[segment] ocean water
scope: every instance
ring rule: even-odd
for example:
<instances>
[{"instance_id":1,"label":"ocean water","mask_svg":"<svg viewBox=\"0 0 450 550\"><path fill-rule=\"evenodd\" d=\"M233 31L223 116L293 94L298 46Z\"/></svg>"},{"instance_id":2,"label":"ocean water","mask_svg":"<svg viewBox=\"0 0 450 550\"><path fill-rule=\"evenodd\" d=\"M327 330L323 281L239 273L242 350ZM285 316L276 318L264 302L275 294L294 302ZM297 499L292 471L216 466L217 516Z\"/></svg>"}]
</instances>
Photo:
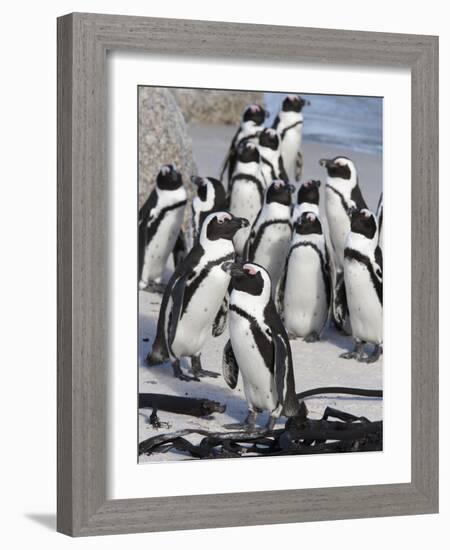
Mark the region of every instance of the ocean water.
<instances>
[{"instance_id":1,"label":"ocean water","mask_svg":"<svg viewBox=\"0 0 450 550\"><path fill-rule=\"evenodd\" d=\"M304 120L303 139L307 141L326 143L372 154L381 154L382 150L383 106L382 98L372 97L324 95L299 93L304 98L311 102L310 106L305 106L303 110ZM271 124L281 106L282 101L286 94L278 93L265 93L265 100L266 106L270 113L267 123Z\"/></svg>"}]
</instances>

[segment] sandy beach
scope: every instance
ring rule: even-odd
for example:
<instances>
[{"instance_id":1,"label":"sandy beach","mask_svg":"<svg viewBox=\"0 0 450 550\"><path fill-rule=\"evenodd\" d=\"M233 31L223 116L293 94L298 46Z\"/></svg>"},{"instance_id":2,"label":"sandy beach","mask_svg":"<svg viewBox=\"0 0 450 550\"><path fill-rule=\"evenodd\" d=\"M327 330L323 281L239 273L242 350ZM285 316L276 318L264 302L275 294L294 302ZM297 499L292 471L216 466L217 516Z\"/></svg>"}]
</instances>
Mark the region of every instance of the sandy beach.
<instances>
[{"instance_id":1,"label":"sandy beach","mask_svg":"<svg viewBox=\"0 0 450 550\"><path fill-rule=\"evenodd\" d=\"M198 427L212 431L223 431L225 424L244 420L247 410L241 379L235 391L229 388L222 377L216 379L206 378L199 382L184 382L174 378L169 364L148 368L144 361L154 339L161 296L141 290L139 294L139 391L212 399L226 405L226 412L202 419L159 411L160 420L170 423L170 429L156 431L148 422L151 410L143 409L139 410L139 442L162 432ZM353 347L351 338L340 334L330 327L320 342L308 344L300 340L291 341L297 392L323 386L346 386L381 390L383 364L382 360L370 365L362 364L355 361L340 359L339 354ZM304 168L303 179L325 179L323 169L318 165L319 158L345 155L355 161L359 172L361 189L371 209L375 210L382 187L382 157L319 143L304 142ZM218 177L226 151L235 130L233 126L190 124L189 130L193 143L194 153L199 175ZM306 404L311 418L319 418L328 405L373 420L382 420L382 399L338 395L328 395L308 398ZM202 353L203 368L221 373L223 348L228 338L228 329L218 338L210 337ZM173 450L166 453L161 453L140 457L140 463L188 459L187 455ZM263 424L267 419L267 415L260 415L259 424ZM182 368L188 368L188 360L182 360ZM192 436L191 441L198 442L201 436ZM278 422L279 427L284 424L285 418L281 417ZM172 271L168 265L167 277Z\"/></svg>"}]
</instances>

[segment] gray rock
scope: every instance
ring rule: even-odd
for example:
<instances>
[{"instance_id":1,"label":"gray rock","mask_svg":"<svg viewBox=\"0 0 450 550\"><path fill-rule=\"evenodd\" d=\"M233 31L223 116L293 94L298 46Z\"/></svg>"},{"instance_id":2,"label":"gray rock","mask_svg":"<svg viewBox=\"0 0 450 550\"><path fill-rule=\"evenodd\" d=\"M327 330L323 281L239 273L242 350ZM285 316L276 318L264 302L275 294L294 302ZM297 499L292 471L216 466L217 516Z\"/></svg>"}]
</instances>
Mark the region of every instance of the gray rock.
<instances>
[{"instance_id":1,"label":"gray rock","mask_svg":"<svg viewBox=\"0 0 450 550\"><path fill-rule=\"evenodd\" d=\"M219 124L229 124L238 125L243 111L246 106L251 103L264 103L263 92L246 92L222 90L182 89L173 89L174 95L187 122L201 122Z\"/></svg>"},{"instance_id":2,"label":"gray rock","mask_svg":"<svg viewBox=\"0 0 450 550\"><path fill-rule=\"evenodd\" d=\"M197 172L193 156L192 144L183 115L179 108L171 91L165 88L149 87L139 87L139 207L145 201L154 185L157 173L162 165L170 163L175 164L176 168L181 171L185 184L190 194L192 194L192 189L189 177Z\"/></svg>"}]
</instances>

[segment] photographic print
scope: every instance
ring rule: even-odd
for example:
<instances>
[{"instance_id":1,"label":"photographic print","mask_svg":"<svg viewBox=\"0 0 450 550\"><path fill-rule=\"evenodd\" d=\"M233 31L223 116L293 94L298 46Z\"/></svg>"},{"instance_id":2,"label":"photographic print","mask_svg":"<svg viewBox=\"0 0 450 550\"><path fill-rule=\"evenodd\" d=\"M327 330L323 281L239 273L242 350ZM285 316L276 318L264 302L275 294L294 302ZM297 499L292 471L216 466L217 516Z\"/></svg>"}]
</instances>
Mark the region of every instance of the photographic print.
<instances>
[{"instance_id":1,"label":"photographic print","mask_svg":"<svg viewBox=\"0 0 450 550\"><path fill-rule=\"evenodd\" d=\"M383 385L383 98L325 95L310 91L264 92L171 88L138 86L138 313L139 317L138 368L139 391L138 430L140 463L188 460L373 451L382 451Z\"/></svg>"}]
</instances>

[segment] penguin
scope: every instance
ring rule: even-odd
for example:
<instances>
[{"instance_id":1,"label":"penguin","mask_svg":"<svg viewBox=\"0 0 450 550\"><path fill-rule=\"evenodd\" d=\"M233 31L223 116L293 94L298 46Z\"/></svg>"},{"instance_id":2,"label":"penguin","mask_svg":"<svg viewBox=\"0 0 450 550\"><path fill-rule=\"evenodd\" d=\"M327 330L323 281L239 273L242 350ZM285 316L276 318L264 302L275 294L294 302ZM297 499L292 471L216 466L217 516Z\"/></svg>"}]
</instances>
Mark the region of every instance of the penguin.
<instances>
[{"instance_id":1,"label":"penguin","mask_svg":"<svg viewBox=\"0 0 450 550\"><path fill-rule=\"evenodd\" d=\"M347 157L340 156L332 159L321 159L318 163L326 168L327 178L325 189L325 208L330 238L333 250L334 282L333 317L337 329L344 329L348 313L343 273L344 259L344 250L347 237L350 231L350 223L351 213L354 208L359 210L367 207L358 183L358 174L354 163Z\"/></svg>"},{"instance_id":2,"label":"penguin","mask_svg":"<svg viewBox=\"0 0 450 550\"><path fill-rule=\"evenodd\" d=\"M229 310L229 324L230 338L225 346L223 354L223 375L226 382L232 390L237 386L239 371L242 376L244 391L248 406L248 414L244 424L229 425L228 428L245 428L250 431L254 429L258 413L268 410L270 416L265 428L271 431L281 414L289 417L296 416L299 410L299 403L296 396L292 357L288 336L275 307L272 297L271 279L268 273L263 267L253 263L238 264L230 261L223 264L222 269L232 277L232 287Z\"/></svg>"},{"instance_id":3,"label":"penguin","mask_svg":"<svg viewBox=\"0 0 450 550\"><path fill-rule=\"evenodd\" d=\"M192 202L192 216L191 241L193 245L198 239L202 223L209 213L226 209L227 201L225 190L221 181L211 177L206 177L192 176L191 181L197 188L197 193Z\"/></svg>"},{"instance_id":4,"label":"penguin","mask_svg":"<svg viewBox=\"0 0 450 550\"><path fill-rule=\"evenodd\" d=\"M249 262L259 264L267 270L271 278L274 295L285 264L292 232L291 215L291 194L294 188L289 184L281 180L274 180L266 190L264 204L253 225L246 246L246 257Z\"/></svg>"},{"instance_id":5,"label":"penguin","mask_svg":"<svg viewBox=\"0 0 450 550\"><path fill-rule=\"evenodd\" d=\"M247 141L240 145L237 156L237 160L230 184L229 192L230 212L236 216L242 216L249 220L252 226L263 204L266 186L261 171L259 149L254 143ZM233 241L237 255L242 256L250 231L250 227L236 233Z\"/></svg>"},{"instance_id":6,"label":"penguin","mask_svg":"<svg viewBox=\"0 0 450 550\"><path fill-rule=\"evenodd\" d=\"M279 133L281 140L281 153L289 182L299 181L301 178L303 163L302 149L303 115L302 110L305 105L310 105L310 102L297 95L289 95L284 98L281 109L273 122L272 127Z\"/></svg>"},{"instance_id":7,"label":"penguin","mask_svg":"<svg viewBox=\"0 0 450 550\"><path fill-rule=\"evenodd\" d=\"M340 356L346 359L355 358L359 361L369 363L377 361L382 353L383 331L383 300L382 271L383 267L382 252L378 244L378 230L376 218L368 209L354 210L351 219L351 230L346 241L344 252L344 276L353 337L355 341L355 349ZM372 354L368 355L363 351L366 343L374 344Z\"/></svg>"},{"instance_id":8,"label":"penguin","mask_svg":"<svg viewBox=\"0 0 450 550\"><path fill-rule=\"evenodd\" d=\"M281 179L286 182L289 181L284 167L283 160L280 149L280 137L276 130L270 128L266 128L260 132L259 137L258 145L260 153L262 174L267 186L275 179Z\"/></svg>"},{"instance_id":9,"label":"penguin","mask_svg":"<svg viewBox=\"0 0 450 550\"><path fill-rule=\"evenodd\" d=\"M256 104L252 104L247 106L243 112L240 125L233 138L223 166L220 178L223 182L225 173L228 172L227 180L229 185L233 173L235 169L237 154L240 145L245 141L249 141L257 143L259 134L263 129L265 120L270 114L260 105Z\"/></svg>"},{"instance_id":10,"label":"penguin","mask_svg":"<svg viewBox=\"0 0 450 550\"><path fill-rule=\"evenodd\" d=\"M180 235L187 198L187 192L183 184L182 176L172 164L162 166L157 176L155 187L142 207L139 212L138 235L139 248L138 252L139 264L139 289L144 289L151 285L159 286L168 258L177 244L176 259L181 260L183 253L183 245L180 245Z\"/></svg>"},{"instance_id":11,"label":"penguin","mask_svg":"<svg viewBox=\"0 0 450 550\"><path fill-rule=\"evenodd\" d=\"M309 343L318 341L323 330L328 320L331 300L331 281L328 251L321 222L317 212L303 212L294 225L294 231L286 264L285 273L280 289L279 299L283 301L283 315L284 323L290 337L294 338L301 337Z\"/></svg>"},{"instance_id":12,"label":"penguin","mask_svg":"<svg viewBox=\"0 0 450 550\"><path fill-rule=\"evenodd\" d=\"M383 236L384 232L383 225L383 193L381 193L380 196L377 208L376 217L377 215L378 227L379 239L378 243L382 251L383 251Z\"/></svg>"},{"instance_id":13,"label":"penguin","mask_svg":"<svg viewBox=\"0 0 450 550\"><path fill-rule=\"evenodd\" d=\"M292 216L293 225L297 221L304 212L312 212L319 216L319 206L320 196L319 189L322 183L318 180L310 180L299 185L295 194L295 203Z\"/></svg>"},{"instance_id":14,"label":"penguin","mask_svg":"<svg viewBox=\"0 0 450 550\"><path fill-rule=\"evenodd\" d=\"M319 164L325 167L327 172L327 179L325 189L325 207L326 213L332 245L335 252L337 267L342 270L344 259L344 250L347 237L350 230L350 226L351 210L355 208L359 210L368 208L360 189L358 182L358 174L354 163L347 157L340 156L333 159L320 159Z\"/></svg>"},{"instance_id":15,"label":"penguin","mask_svg":"<svg viewBox=\"0 0 450 550\"><path fill-rule=\"evenodd\" d=\"M182 380L198 380L203 376L217 376L219 374L203 370L200 357L202 348L211 329L215 318L222 304L230 282L230 276L221 269L222 263L236 259L232 239L238 230L248 225L248 221L242 218L235 217L224 211L210 213L203 222L199 239L186 257L177 267L167 285L162 300L157 326L157 332L152 348L146 359L147 364L151 366L171 360L174 376ZM180 366L180 357L191 357L192 376L185 375Z\"/></svg>"}]
</instances>

